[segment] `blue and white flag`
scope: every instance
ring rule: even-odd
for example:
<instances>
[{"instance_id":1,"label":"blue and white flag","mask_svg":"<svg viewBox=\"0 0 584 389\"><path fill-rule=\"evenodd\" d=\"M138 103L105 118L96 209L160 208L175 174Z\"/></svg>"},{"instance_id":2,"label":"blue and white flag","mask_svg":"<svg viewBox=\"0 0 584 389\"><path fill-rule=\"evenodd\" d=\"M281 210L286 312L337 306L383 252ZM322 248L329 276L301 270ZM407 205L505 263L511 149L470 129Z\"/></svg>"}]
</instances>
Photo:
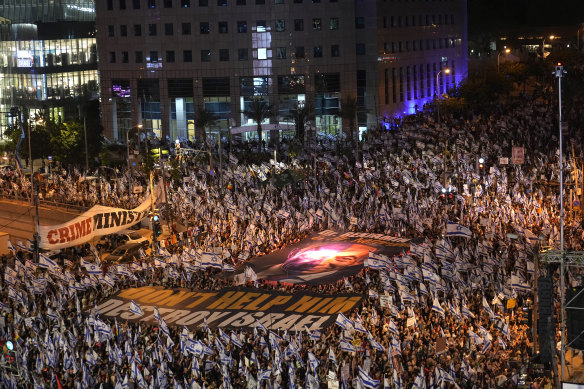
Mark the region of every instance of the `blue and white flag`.
<instances>
[{"instance_id":1,"label":"blue and white flag","mask_svg":"<svg viewBox=\"0 0 584 389\"><path fill-rule=\"evenodd\" d=\"M142 316L145 314L138 304L136 304L132 299L129 306L129 311L137 315Z\"/></svg>"},{"instance_id":2,"label":"blue and white flag","mask_svg":"<svg viewBox=\"0 0 584 389\"><path fill-rule=\"evenodd\" d=\"M367 388L375 389L379 387L380 383L380 381L372 378L368 373L359 366L358 371L359 369L359 377L361 380L364 387Z\"/></svg>"},{"instance_id":3,"label":"blue and white flag","mask_svg":"<svg viewBox=\"0 0 584 389\"><path fill-rule=\"evenodd\" d=\"M456 223L448 221L447 225L446 234L447 237L454 236L462 237L467 238L471 238L472 234L469 228L466 227Z\"/></svg>"},{"instance_id":4,"label":"blue and white flag","mask_svg":"<svg viewBox=\"0 0 584 389\"><path fill-rule=\"evenodd\" d=\"M346 317L345 317L340 311L336 320L335 324L339 325L342 328L346 330L351 330L354 328L353 323L351 320Z\"/></svg>"},{"instance_id":5,"label":"blue and white flag","mask_svg":"<svg viewBox=\"0 0 584 389\"><path fill-rule=\"evenodd\" d=\"M341 339L339 345L339 346L342 351L349 352L354 352L356 351L355 346L346 340L345 339Z\"/></svg>"},{"instance_id":6,"label":"blue and white flag","mask_svg":"<svg viewBox=\"0 0 584 389\"><path fill-rule=\"evenodd\" d=\"M444 318L445 314L445 312L441 305L436 297L434 297L432 308L432 310L438 313Z\"/></svg>"},{"instance_id":7,"label":"blue and white flag","mask_svg":"<svg viewBox=\"0 0 584 389\"><path fill-rule=\"evenodd\" d=\"M38 266L43 268L50 269L56 269L59 267L58 266L54 261L43 254L39 254L39 262Z\"/></svg>"}]
</instances>

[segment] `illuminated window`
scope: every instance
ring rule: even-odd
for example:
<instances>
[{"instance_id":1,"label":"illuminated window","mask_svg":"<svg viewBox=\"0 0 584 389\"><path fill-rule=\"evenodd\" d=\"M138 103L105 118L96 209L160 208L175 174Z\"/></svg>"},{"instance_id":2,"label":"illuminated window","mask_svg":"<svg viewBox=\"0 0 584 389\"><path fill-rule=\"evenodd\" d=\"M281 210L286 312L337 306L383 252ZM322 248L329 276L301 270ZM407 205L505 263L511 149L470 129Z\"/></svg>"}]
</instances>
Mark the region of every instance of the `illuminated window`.
<instances>
[{"instance_id":1,"label":"illuminated window","mask_svg":"<svg viewBox=\"0 0 584 389\"><path fill-rule=\"evenodd\" d=\"M263 60L267 59L267 49L265 48L258 48L258 58L259 60Z\"/></svg>"},{"instance_id":2,"label":"illuminated window","mask_svg":"<svg viewBox=\"0 0 584 389\"><path fill-rule=\"evenodd\" d=\"M334 18L330 18L329 27L330 30L337 30L339 27L339 18L337 17L332 17Z\"/></svg>"},{"instance_id":3,"label":"illuminated window","mask_svg":"<svg viewBox=\"0 0 584 389\"><path fill-rule=\"evenodd\" d=\"M320 31L322 26L321 23L321 18L313 18L312 21L313 30L315 30Z\"/></svg>"}]
</instances>

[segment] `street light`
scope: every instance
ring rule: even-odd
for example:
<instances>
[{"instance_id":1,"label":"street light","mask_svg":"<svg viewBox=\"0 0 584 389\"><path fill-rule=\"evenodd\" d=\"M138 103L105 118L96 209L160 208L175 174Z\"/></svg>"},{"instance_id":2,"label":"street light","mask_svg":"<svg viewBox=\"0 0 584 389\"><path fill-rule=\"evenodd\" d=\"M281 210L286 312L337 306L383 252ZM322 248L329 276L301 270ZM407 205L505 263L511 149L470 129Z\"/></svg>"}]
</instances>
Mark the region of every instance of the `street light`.
<instances>
[{"instance_id":1,"label":"street light","mask_svg":"<svg viewBox=\"0 0 584 389\"><path fill-rule=\"evenodd\" d=\"M548 38L544 37L542 43L542 60L546 59L545 58L545 42ZM549 39L551 40L555 39L555 36L550 34Z\"/></svg>"},{"instance_id":2,"label":"street light","mask_svg":"<svg viewBox=\"0 0 584 389\"><path fill-rule=\"evenodd\" d=\"M507 54L510 53L511 50L508 48L503 51L498 53L497 60L497 72L499 72L500 66L500 55L503 53Z\"/></svg>"},{"instance_id":3,"label":"street light","mask_svg":"<svg viewBox=\"0 0 584 389\"><path fill-rule=\"evenodd\" d=\"M440 92L439 77L442 72L446 73L444 74L448 74L450 73L450 69L449 68L445 68L445 69L439 71L436 76L436 93L438 98L437 105L437 121L440 122L440 115L439 110L440 104L439 99L440 101Z\"/></svg>"}]
</instances>

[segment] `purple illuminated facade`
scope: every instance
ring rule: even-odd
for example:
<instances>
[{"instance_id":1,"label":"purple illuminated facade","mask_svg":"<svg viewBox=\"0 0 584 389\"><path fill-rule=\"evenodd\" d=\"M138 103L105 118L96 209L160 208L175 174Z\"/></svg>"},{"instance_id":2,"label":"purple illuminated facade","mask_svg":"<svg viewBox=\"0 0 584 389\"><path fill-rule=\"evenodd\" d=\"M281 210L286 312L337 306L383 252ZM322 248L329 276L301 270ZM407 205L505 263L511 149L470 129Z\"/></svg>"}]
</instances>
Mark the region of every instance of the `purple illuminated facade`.
<instances>
[{"instance_id":1,"label":"purple illuminated facade","mask_svg":"<svg viewBox=\"0 0 584 389\"><path fill-rule=\"evenodd\" d=\"M220 128L237 127L246 137L246 126L255 129L254 123L242 113L252 99L264 99L277 107L278 117L272 120L284 134L291 129L290 111L298 104L309 102L315 106L316 116L315 124L319 132L337 134L343 124L337 114L343 96L355 96L363 112L358 117L360 131L382 125L385 118L411 114L435 97L437 87L443 93L463 79L467 72L466 47L466 0L118 0L96 1L99 60L103 121L106 137L123 140L127 130L139 124L146 130L171 139L195 137L194 112L204 108L216 114Z\"/></svg>"}]
</instances>

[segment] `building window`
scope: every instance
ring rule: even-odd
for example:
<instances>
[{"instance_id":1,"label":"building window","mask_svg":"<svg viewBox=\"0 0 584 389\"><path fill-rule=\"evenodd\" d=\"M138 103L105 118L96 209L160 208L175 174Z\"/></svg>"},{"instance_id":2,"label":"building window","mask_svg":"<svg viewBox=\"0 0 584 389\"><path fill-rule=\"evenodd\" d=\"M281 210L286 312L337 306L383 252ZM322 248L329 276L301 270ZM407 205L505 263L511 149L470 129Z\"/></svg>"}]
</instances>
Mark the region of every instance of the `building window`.
<instances>
[{"instance_id":1,"label":"building window","mask_svg":"<svg viewBox=\"0 0 584 389\"><path fill-rule=\"evenodd\" d=\"M109 52L109 62L111 63L115 63L116 61L116 53L114 52Z\"/></svg>"},{"instance_id":2,"label":"building window","mask_svg":"<svg viewBox=\"0 0 584 389\"><path fill-rule=\"evenodd\" d=\"M340 49L339 45L331 45L331 57L339 57L340 55Z\"/></svg>"},{"instance_id":3,"label":"building window","mask_svg":"<svg viewBox=\"0 0 584 389\"><path fill-rule=\"evenodd\" d=\"M355 20L355 28L358 29L364 29L365 27L364 17L356 17Z\"/></svg>"},{"instance_id":4,"label":"building window","mask_svg":"<svg viewBox=\"0 0 584 389\"><path fill-rule=\"evenodd\" d=\"M228 33L228 22L224 21L225 22L219 22L218 25L218 30L219 34L224 34Z\"/></svg>"},{"instance_id":5,"label":"building window","mask_svg":"<svg viewBox=\"0 0 584 389\"><path fill-rule=\"evenodd\" d=\"M424 66L422 63L419 67L420 83L420 95L423 99L425 96L424 77Z\"/></svg>"},{"instance_id":6,"label":"building window","mask_svg":"<svg viewBox=\"0 0 584 389\"><path fill-rule=\"evenodd\" d=\"M151 36L156 36L157 34L157 25L155 24L149 24L148 27L148 35Z\"/></svg>"},{"instance_id":7,"label":"building window","mask_svg":"<svg viewBox=\"0 0 584 389\"><path fill-rule=\"evenodd\" d=\"M127 36L128 32L127 25L121 25L120 28L120 36L125 37Z\"/></svg>"},{"instance_id":8,"label":"building window","mask_svg":"<svg viewBox=\"0 0 584 389\"><path fill-rule=\"evenodd\" d=\"M201 56L201 62L210 62L211 58L211 51L209 50L201 50L200 54Z\"/></svg>"},{"instance_id":9,"label":"building window","mask_svg":"<svg viewBox=\"0 0 584 389\"><path fill-rule=\"evenodd\" d=\"M322 0L312 0L312 2L313 4L318 3L322 2L320 1Z\"/></svg>"},{"instance_id":10,"label":"building window","mask_svg":"<svg viewBox=\"0 0 584 389\"><path fill-rule=\"evenodd\" d=\"M280 59L286 59L286 47L277 47L277 51L276 49L277 54L277 58Z\"/></svg>"},{"instance_id":11,"label":"building window","mask_svg":"<svg viewBox=\"0 0 584 389\"><path fill-rule=\"evenodd\" d=\"M248 49L246 48L239 48L238 51L238 60L241 61L247 61L248 59Z\"/></svg>"},{"instance_id":12,"label":"building window","mask_svg":"<svg viewBox=\"0 0 584 389\"><path fill-rule=\"evenodd\" d=\"M313 51L313 55L315 58L319 58L322 57L322 46L318 45L320 46L314 46Z\"/></svg>"},{"instance_id":13,"label":"building window","mask_svg":"<svg viewBox=\"0 0 584 389\"><path fill-rule=\"evenodd\" d=\"M259 32L265 32L266 30L266 20L257 20L256 23L256 31Z\"/></svg>"},{"instance_id":14,"label":"building window","mask_svg":"<svg viewBox=\"0 0 584 389\"><path fill-rule=\"evenodd\" d=\"M339 27L339 18L337 17L332 17L331 19L330 17L329 28L331 30L337 30Z\"/></svg>"},{"instance_id":15,"label":"building window","mask_svg":"<svg viewBox=\"0 0 584 389\"><path fill-rule=\"evenodd\" d=\"M107 0L107 10L111 11L112 9L113 11L113 0Z\"/></svg>"},{"instance_id":16,"label":"building window","mask_svg":"<svg viewBox=\"0 0 584 389\"><path fill-rule=\"evenodd\" d=\"M294 21L294 25L295 31L304 31L304 23L303 19L295 19Z\"/></svg>"},{"instance_id":17,"label":"building window","mask_svg":"<svg viewBox=\"0 0 584 389\"><path fill-rule=\"evenodd\" d=\"M122 51L121 55L122 59L122 63L128 63L129 61L129 55L127 51Z\"/></svg>"},{"instance_id":18,"label":"building window","mask_svg":"<svg viewBox=\"0 0 584 389\"><path fill-rule=\"evenodd\" d=\"M285 20L283 19L277 19L275 23L275 28L277 32L281 32L285 31Z\"/></svg>"},{"instance_id":19,"label":"building window","mask_svg":"<svg viewBox=\"0 0 584 389\"><path fill-rule=\"evenodd\" d=\"M148 8L152 9L156 8L156 0L147 0L147 2Z\"/></svg>"},{"instance_id":20,"label":"building window","mask_svg":"<svg viewBox=\"0 0 584 389\"><path fill-rule=\"evenodd\" d=\"M411 100L411 81L410 66L407 66L406 69L406 100Z\"/></svg>"},{"instance_id":21,"label":"building window","mask_svg":"<svg viewBox=\"0 0 584 389\"><path fill-rule=\"evenodd\" d=\"M217 5L220 6L227 6L227 0L217 0Z\"/></svg>"},{"instance_id":22,"label":"building window","mask_svg":"<svg viewBox=\"0 0 584 389\"><path fill-rule=\"evenodd\" d=\"M181 7L184 8L189 8L191 5L191 1L189 0L181 0Z\"/></svg>"},{"instance_id":23,"label":"building window","mask_svg":"<svg viewBox=\"0 0 584 389\"><path fill-rule=\"evenodd\" d=\"M159 58L158 57L158 51L150 51L150 52L149 62L158 62ZM147 59L148 61L148 58Z\"/></svg>"},{"instance_id":24,"label":"building window","mask_svg":"<svg viewBox=\"0 0 584 389\"><path fill-rule=\"evenodd\" d=\"M126 8L126 0L119 0L119 9L121 10L125 10Z\"/></svg>"},{"instance_id":25,"label":"building window","mask_svg":"<svg viewBox=\"0 0 584 389\"><path fill-rule=\"evenodd\" d=\"M141 26L140 24L135 24L134 27L134 36L140 36L142 35L142 31Z\"/></svg>"},{"instance_id":26,"label":"building window","mask_svg":"<svg viewBox=\"0 0 584 389\"><path fill-rule=\"evenodd\" d=\"M321 25L321 18L313 18L312 20L312 24L313 30L320 31L322 26Z\"/></svg>"},{"instance_id":27,"label":"building window","mask_svg":"<svg viewBox=\"0 0 584 389\"><path fill-rule=\"evenodd\" d=\"M266 60L267 58L267 48L258 48L257 51L257 59L262 60Z\"/></svg>"},{"instance_id":28,"label":"building window","mask_svg":"<svg viewBox=\"0 0 584 389\"><path fill-rule=\"evenodd\" d=\"M136 51L135 54L135 63L143 63L143 55L142 51Z\"/></svg>"},{"instance_id":29,"label":"building window","mask_svg":"<svg viewBox=\"0 0 584 389\"><path fill-rule=\"evenodd\" d=\"M166 62L170 63L174 63L175 61L175 52L173 51L166 51Z\"/></svg>"},{"instance_id":30,"label":"building window","mask_svg":"<svg viewBox=\"0 0 584 389\"><path fill-rule=\"evenodd\" d=\"M293 0L293 3L298 4L300 4L304 1L302 0Z\"/></svg>"},{"instance_id":31,"label":"building window","mask_svg":"<svg viewBox=\"0 0 584 389\"><path fill-rule=\"evenodd\" d=\"M246 33L247 31L247 22L245 21L238 21L237 23L238 29L238 33Z\"/></svg>"},{"instance_id":32,"label":"building window","mask_svg":"<svg viewBox=\"0 0 584 389\"><path fill-rule=\"evenodd\" d=\"M165 7L163 8L172 8L172 0L164 0L163 6Z\"/></svg>"},{"instance_id":33,"label":"building window","mask_svg":"<svg viewBox=\"0 0 584 389\"><path fill-rule=\"evenodd\" d=\"M265 4L265 0L256 0L255 3L257 5L261 5Z\"/></svg>"},{"instance_id":34,"label":"building window","mask_svg":"<svg viewBox=\"0 0 584 389\"><path fill-rule=\"evenodd\" d=\"M108 25L108 37L113 37L115 36L114 31L114 26L112 25Z\"/></svg>"},{"instance_id":35,"label":"building window","mask_svg":"<svg viewBox=\"0 0 584 389\"><path fill-rule=\"evenodd\" d=\"M181 27L182 33L184 35L190 35L191 33L191 23L187 22L183 23L182 23Z\"/></svg>"},{"instance_id":36,"label":"building window","mask_svg":"<svg viewBox=\"0 0 584 389\"><path fill-rule=\"evenodd\" d=\"M200 34L208 34L210 33L210 29L209 24L208 22L200 22Z\"/></svg>"},{"instance_id":37,"label":"building window","mask_svg":"<svg viewBox=\"0 0 584 389\"><path fill-rule=\"evenodd\" d=\"M199 6L202 7L207 7L208 5L208 0L199 0Z\"/></svg>"},{"instance_id":38,"label":"building window","mask_svg":"<svg viewBox=\"0 0 584 389\"><path fill-rule=\"evenodd\" d=\"M166 23L165 26L165 34L166 36L170 36L174 35L173 23Z\"/></svg>"},{"instance_id":39,"label":"building window","mask_svg":"<svg viewBox=\"0 0 584 389\"><path fill-rule=\"evenodd\" d=\"M192 62L192 51L190 50L184 50L183 53L183 62Z\"/></svg>"},{"instance_id":40,"label":"building window","mask_svg":"<svg viewBox=\"0 0 584 389\"><path fill-rule=\"evenodd\" d=\"M246 5L246 0L236 0L236 5L240 6L245 5Z\"/></svg>"},{"instance_id":41,"label":"building window","mask_svg":"<svg viewBox=\"0 0 584 389\"><path fill-rule=\"evenodd\" d=\"M142 0L133 0L133 9L135 10L139 10L140 8L140 1Z\"/></svg>"},{"instance_id":42,"label":"building window","mask_svg":"<svg viewBox=\"0 0 584 389\"><path fill-rule=\"evenodd\" d=\"M219 60L222 61L229 61L229 49L220 49L219 52Z\"/></svg>"},{"instance_id":43,"label":"building window","mask_svg":"<svg viewBox=\"0 0 584 389\"><path fill-rule=\"evenodd\" d=\"M363 43L357 43L356 46L356 55L365 55L366 51L365 48L365 44Z\"/></svg>"},{"instance_id":44,"label":"building window","mask_svg":"<svg viewBox=\"0 0 584 389\"><path fill-rule=\"evenodd\" d=\"M298 58L304 58L305 54L304 51L304 47L302 46L297 46L295 49L295 57Z\"/></svg>"},{"instance_id":45,"label":"building window","mask_svg":"<svg viewBox=\"0 0 584 389\"><path fill-rule=\"evenodd\" d=\"M274 0L274 4L284 4L284 0Z\"/></svg>"},{"instance_id":46,"label":"building window","mask_svg":"<svg viewBox=\"0 0 584 389\"><path fill-rule=\"evenodd\" d=\"M412 50L415 51L417 50L417 42L418 41L414 40L412 42Z\"/></svg>"}]
</instances>

